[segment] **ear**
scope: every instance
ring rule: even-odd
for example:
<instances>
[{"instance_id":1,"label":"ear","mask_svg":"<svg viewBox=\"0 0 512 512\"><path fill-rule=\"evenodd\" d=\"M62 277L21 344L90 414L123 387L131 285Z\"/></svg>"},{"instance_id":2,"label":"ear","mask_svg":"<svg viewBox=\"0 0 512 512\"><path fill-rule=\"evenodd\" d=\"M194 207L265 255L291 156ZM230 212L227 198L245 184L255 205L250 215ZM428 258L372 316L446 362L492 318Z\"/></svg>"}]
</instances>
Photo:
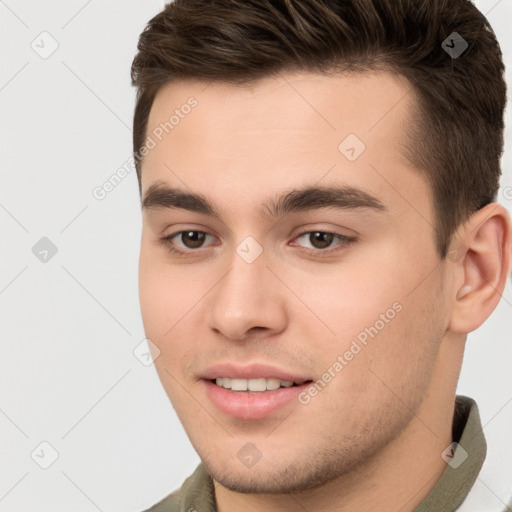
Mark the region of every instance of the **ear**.
<instances>
[{"instance_id":1,"label":"ear","mask_svg":"<svg viewBox=\"0 0 512 512\"><path fill-rule=\"evenodd\" d=\"M501 204L491 203L474 213L453 238L447 258L449 265L453 265L453 284L450 299L453 305L448 330L459 333L468 333L478 328L491 314L500 300L508 278L512 256L512 223L507 211Z\"/></svg>"}]
</instances>

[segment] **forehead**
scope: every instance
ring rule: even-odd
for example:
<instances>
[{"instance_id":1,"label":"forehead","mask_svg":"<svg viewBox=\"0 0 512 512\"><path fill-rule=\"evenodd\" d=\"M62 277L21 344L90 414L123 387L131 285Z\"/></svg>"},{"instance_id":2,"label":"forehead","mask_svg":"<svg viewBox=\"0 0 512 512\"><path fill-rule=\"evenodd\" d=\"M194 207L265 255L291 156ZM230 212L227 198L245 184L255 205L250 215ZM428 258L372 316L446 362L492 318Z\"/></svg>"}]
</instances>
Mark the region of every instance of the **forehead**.
<instances>
[{"instance_id":1,"label":"forehead","mask_svg":"<svg viewBox=\"0 0 512 512\"><path fill-rule=\"evenodd\" d=\"M379 133L378 125L383 122L387 129L404 119L404 115L413 103L413 90L409 82L402 76L381 71L370 71L362 73L340 73L330 76L321 75L316 72L281 72L248 84L235 85L222 82L206 82L191 80L178 80L163 86L156 95L148 121L148 129L169 121L170 114L184 105L190 97L194 97L198 103L191 113L208 128L212 122L218 128L235 130L258 122L254 129L264 127L268 129L281 128L280 121L292 122L292 127L315 130L328 129L341 132L348 130L358 131L362 138Z\"/></svg>"},{"instance_id":2,"label":"forehead","mask_svg":"<svg viewBox=\"0 0 512 512\"><path fill-rule=\"evenodd\" d=\"M267 192L282 190L293 184L304 186L327 181L372 191L372 195L396 201L397 186L406 202L414 201L429 217L428 192L425 181L404 156L403 147L407 140L407 125L413 114L415 99L410 84L403 78L383 72L370 72L327 76L305 72L288 72L265 78L248 85L182 80L168 84L158 92L149 116L147 134L155 143L142 162L142 194L157 180L227 199L232 204L242 196L239 205L249 208L250 198L263 202ZM418 194L424 196L423 204Z\"/></svg>"}]
</instances>

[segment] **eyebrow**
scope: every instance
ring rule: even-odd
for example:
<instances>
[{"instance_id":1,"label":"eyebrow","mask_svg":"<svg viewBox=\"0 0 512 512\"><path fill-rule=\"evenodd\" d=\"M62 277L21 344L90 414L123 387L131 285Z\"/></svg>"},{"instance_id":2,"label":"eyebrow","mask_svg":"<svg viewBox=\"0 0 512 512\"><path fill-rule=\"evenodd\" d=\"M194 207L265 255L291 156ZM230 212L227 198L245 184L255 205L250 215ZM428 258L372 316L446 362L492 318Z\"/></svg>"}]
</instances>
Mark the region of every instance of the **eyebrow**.
<instances>
[{"instance_id":1,"label":"eyebrow","mask_svg":"<svg viewBox=\"0 0 512 512\"><path fill-rule=\"evenodd\" d=\"M261 217L277 218L286 214L324 208L347 209L368 209L379 212L387 212L388 208L378 199L361 189L349 186L308 186L303 188L292 190L268 199L260 208L259 213ZM221 211L204 196L198 193L188 192L169 186L163 182L158 181L152 184L147 190L141 203L142 209L182 209L203 214L221 219L222 215Z\"/></svg>"}]
</instances>

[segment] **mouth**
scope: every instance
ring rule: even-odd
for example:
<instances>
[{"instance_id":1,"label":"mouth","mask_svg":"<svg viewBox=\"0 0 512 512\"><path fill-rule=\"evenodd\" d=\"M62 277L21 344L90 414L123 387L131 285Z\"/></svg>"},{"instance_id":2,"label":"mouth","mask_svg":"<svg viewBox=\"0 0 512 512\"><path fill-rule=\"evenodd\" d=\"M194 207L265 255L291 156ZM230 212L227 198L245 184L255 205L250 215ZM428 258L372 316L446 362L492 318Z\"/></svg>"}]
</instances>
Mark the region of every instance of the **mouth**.
<instances>
[{"instance_id":1,"label":"mouth","mask_svg":"<svg viewBox=\"0 0 512 512\"><path fill-rule=\"evenodd\" d=\"M217 386L231 391L261 393L268 391L272 391L283 388L299 387L312 382L312 380L306 380L302 379L294 381L288 380L283 380L271 377L267 378L256 378L250 379L226 377L218 377L210 380L209 381Z\"/></svg>"},{"instance_id":2,"label":"mouth","mask_svg":"<svg viewBox=\"0 0 512 512\"><path fill-rule=\"evenodd\" d=\"M249 379L225 377L218 377L213 379L203 379L204 389L206 395L219 411L230 418L246 420L260 420L270 416L286 408L290 409L299 405L299 395L304 392L313 380L303 380L291 381L274 378L261 378Z\"/></svg>"}]
</instances>

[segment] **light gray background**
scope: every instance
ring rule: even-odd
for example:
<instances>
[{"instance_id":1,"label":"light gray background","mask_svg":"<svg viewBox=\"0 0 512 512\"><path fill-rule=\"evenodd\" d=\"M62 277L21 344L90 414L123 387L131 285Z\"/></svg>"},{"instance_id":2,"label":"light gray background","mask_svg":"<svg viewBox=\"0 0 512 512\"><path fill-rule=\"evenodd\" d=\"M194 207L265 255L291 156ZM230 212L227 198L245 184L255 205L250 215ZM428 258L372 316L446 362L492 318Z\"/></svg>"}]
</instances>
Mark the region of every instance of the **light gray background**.
<instances>
[{"instance_id":1,"label":"light gray background","mask_svg":"<svg viewBox=\"0 0 512 512\"><path fill-rule=\"evenodd\" d=\"M0 220L1 224L0 309L1 314L0 401L1 454L0 471L0 512L122 511L139 512L177 488L199 462L151 366L145 366L132 353L145 337L139 309L137 270L141 223L136 173L131 173L101 202L91 193L125 163L131 152L131 120L135 101L128 74L139 34L148 20L165 6L163 0L96 0L38 1L0 0L0 100L1 154ZM488 457L474 492L489 510L506 502L512 494L512 413L511 342L512 294L510 279L504 298L488 322L469 336L458 392L477 399L488 444ZM484 0L475 2L492 23L505 54L508 84L512 90L512 0ZM508 107L501 201L511 211L512 163L511 111ZM45 264L31 250L45 236L59 249ZM52 449L40 444L47 441L59 455L47 470L39 466L51 462ZM58 42L58 49L47 58L43 57Z\"/></svg>"}]
</instances>

